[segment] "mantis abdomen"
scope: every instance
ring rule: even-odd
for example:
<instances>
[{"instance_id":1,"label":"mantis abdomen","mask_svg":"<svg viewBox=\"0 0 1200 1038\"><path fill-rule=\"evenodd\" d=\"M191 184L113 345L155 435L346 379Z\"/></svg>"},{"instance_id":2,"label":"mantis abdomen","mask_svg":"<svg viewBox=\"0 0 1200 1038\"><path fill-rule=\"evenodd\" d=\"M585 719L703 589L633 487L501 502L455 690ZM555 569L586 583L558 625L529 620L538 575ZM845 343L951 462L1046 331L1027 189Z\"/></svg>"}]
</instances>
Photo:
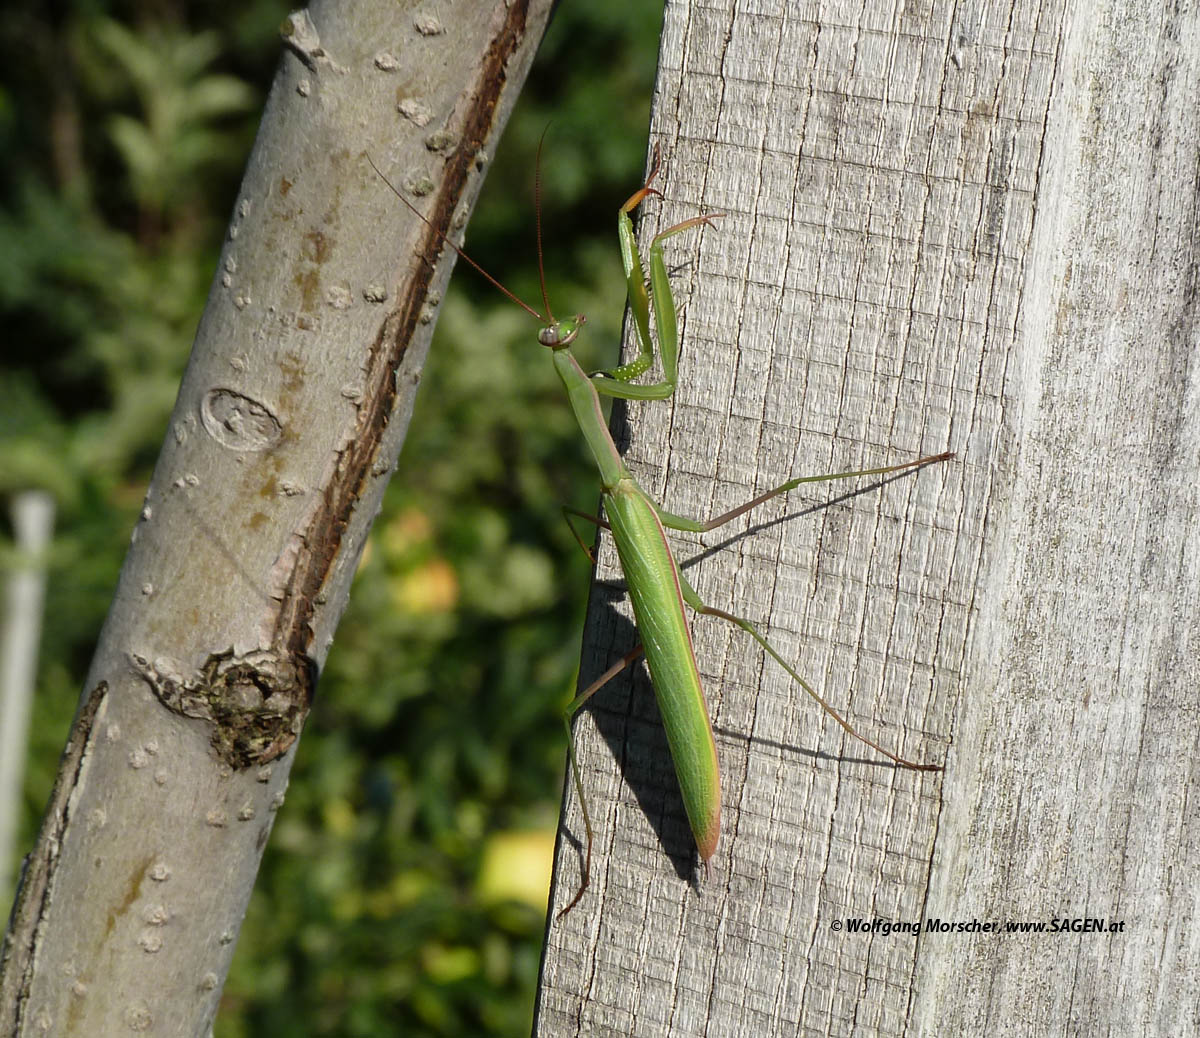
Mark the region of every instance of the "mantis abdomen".
<instances>
[{"instance_id":1,"label":"mantis abdomen","mask_svg":"<svg viewBox=\"0 0 1200 1038\"><path fill-rule=\"evenodd\" d=\"M701 856L706 862L715 851L719 835L720 793L718 761L712 730L687 623L678 570L656 509L632 478L625 478L605 493L603 502L628 587L637 625L683 797L686 813Z\"/></svg>"}]
</instances>

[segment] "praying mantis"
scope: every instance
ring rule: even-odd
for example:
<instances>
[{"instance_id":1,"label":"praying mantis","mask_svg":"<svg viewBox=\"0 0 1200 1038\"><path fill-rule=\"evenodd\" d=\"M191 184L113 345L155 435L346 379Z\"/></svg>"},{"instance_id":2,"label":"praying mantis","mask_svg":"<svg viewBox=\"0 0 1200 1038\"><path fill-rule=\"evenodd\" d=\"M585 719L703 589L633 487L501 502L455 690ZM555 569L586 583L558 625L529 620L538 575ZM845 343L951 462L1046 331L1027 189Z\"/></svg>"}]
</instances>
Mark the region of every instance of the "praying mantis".
<instances>
[{"instance_id":1,"label":"praying mantis","mask_svg":"<svg viewBox=\"0 0 1200 1038\"><path fill-rule=\"evenodd\" d=\"M618 237L638 354L626 364L590 374L584 371L570 350L586 321L585 314L556 320L549 303L543 267L540 204L536 206L537 250L543 309L539 311L512 293L441 233L440 238L493 285L540 323L538 342L551 351L551 359L600 476L603 518L564 507L569 524L573 515L610 530L625 577L641 642L574 698L564 710L571 775L581 806L586 836L579 889L557 915L561 919L580 902L589 885L593 832L574 744L573 718L588 700L609 681L644 655L653 685L692 834L705 866L715 852L720 832L720 780L716 746L684 608L725 619L748 633L846 732L899 766L920 771L940 770L942 766L908 761L857 732L775 649L750 620L706 604L683 576L666 536L666 528L704 534L803 484L895 473L949 460L955 454L946 452L895 465L792 479L707 522L673 514L652 501L625 466L601 409L600 396L632 400L666 400L675 393L679 348L677 311L662 250L665 240L695 227L710 226L723 214L714 212L691 217L656 234L650 242L648 282L630 216L649 196L661 194L651 185L660 172L660 153L656 146L649 176L618 210ZM652 308L660 353L662 380L648 384L634 382L654 365L655 353L649 321ZM418 218L425 219L367 156L376 173Z\"/></svg>"}]
</instances>

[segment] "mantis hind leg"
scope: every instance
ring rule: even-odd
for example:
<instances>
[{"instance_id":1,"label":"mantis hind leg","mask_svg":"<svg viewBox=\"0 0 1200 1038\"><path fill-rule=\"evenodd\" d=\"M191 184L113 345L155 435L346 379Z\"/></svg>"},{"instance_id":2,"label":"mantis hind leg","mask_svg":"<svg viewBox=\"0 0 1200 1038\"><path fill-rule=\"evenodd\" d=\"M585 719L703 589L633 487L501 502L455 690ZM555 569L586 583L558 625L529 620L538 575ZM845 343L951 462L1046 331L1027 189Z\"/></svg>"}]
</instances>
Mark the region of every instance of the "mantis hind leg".
<instances>
[{"instance_id":1,"label":"mantis hind leg","mask_svg":"<svg viewBox=\"0 0 1200 1038\"><path fill-rule=\"evenodd\" d=\"M562 514L578 545L588 558L594 565L596 561L593 550L586 545L577 528L572 517L584 519L598 527L609 529L609 524L595 515L564 505L562 509Z\"/></svg>"},{"instance_id":2,"label":"mantis hind leg","mask_svg":"<svg viewBox=\"0 0 1200 1038\"><path fill-rule=\"evenodd\" d=\"M846 733L900 766L919 771L942 771L943 765L917 763L901 757L860 733L843 718L781 655L750 620L708 605L701 600L698 594L681 575L681 587L685 601L698 613L720 617L734 624L752 636L755 640L825 712L839 724Z\"/></svg>"},{"instance_id":3,"label":"mantis hind leg","mask_svg":"<svg viewBox=\"0 0 1200 1038\"><path fill-rule=\"evenodd\" d=\"M568 904L557 913L556 919L561 919L577 905L589 885L593 832L576 753L573 726L574 717L582 707L592 696L640 658L644 651L640 643L628 652L581 692L564 708L563 719L568 739L568 758L573 782L580 805L585 827L586 843L581 859L581 880L579 888ZM609 524L597 516L568 506L562 506L563 515L577 542L591 561L595 562L594 554L584 543L571 517L587 520L598 527L609 528Z\"/></svg>"},{"instance_id":4,"label":"mantis hind leg","mask_svg":"<svg viewBox=\"0 0 1200 1038\"><path fill-rule=\"evenodd\" d=\"M719 527L775 497L793 490L803 484L876 475L882 475L920 467L949 460L955 457L954 452L945 452L912 461L894 465L862 470L795 478L765 492L748 502L710 520L695 520L659 509L658 514L664 526L683 531L703 533Z\"/></svg>"},{"instance_id":5,"label":"mantis hind leg","mask_svg":"<svg viewBox=\"0 0 1200 1038\"><path fill-rule=\"evenodd\" d=\"M848 734L900 766L921 771L941 770L942 765L920 764L901 757L858 732L789 664L750 620L706 604L680 573L681 591L686 602L698 613L720 617L732 623L748 633L831 718ZM864 470L796 478L769 490L745 504L707 521L694 520L659 510L659 517L665 527L701 533L718 527L773 498L806 483L820 482L864 476L883 475L945 461L955 457L952 451L904 463Z\"/></svg>"},{"instance_id":6,"label":"mantis hind leg","mask_svg":"<svg viewBox=\"0 0 1200 1038\"><path fill-rule=\"evenodd\" d=\"M590 882L590 872L593 832L575 749L573 721L575 715L588 699L636 661L643 654L643 647L639 644L615 663L568 704L563 713L563 718L568 738L568 756L573 782L580 804L584 822L586 838L586 847L581 859L581 880L579 888L568 904L558 912L556 918L561 919L575 907L583 896Z\"/></svg>"}]
</instances>

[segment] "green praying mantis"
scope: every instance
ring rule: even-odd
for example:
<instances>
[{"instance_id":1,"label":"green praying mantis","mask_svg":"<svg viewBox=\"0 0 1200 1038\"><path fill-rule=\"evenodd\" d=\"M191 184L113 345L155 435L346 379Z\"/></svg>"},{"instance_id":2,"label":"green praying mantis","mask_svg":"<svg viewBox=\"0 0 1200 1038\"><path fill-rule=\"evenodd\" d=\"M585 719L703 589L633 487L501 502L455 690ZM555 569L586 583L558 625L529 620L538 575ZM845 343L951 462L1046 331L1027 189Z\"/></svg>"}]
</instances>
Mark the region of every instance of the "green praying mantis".
<instances>
[{"instance_id":1,"label":"green praying mantis","mask_svg":"<svg viewBox=\"0 0 1200 1038\"><path fill-rule=\"evenodd\" d=\"M548 350L600 476L604 519L565 507L568 523L572 514L611 531L628 589L641 642L569 703L564 712L570 768L582 810L586 839L579 889L557 915L561 919L579 903L589 884L593 831L574 745L573 716L605 684L644 654L658 704L692 834L705 866L716 850L720 827L720 780L716 747L684 608L727 620L747 632L847 733L900 766L921 771L940 770L941 766L907 761L857 732L774 648L751 621L705 603L681 573L666 536L665 528L700 533L716 529L754 508L803 484L894 473L948 460L952 451L904 463L855 471L794 478L711 520L700 521L673 514L653 502L623 463L602 412L600 396L633 400L670 399L676 388L679 347L677 313L663 253L665 240L697 226L711 226L720 213L698 215L660 231L650 242L648 283L630 216L647 197L660 194L652 185L661 168L658 147L646 182L618 210L618 235L638 354L626 365L590 374L584 371L570 350L587 318L582 313L559 321L550 310L542 261L540 203L536 207L538 261L544 313L517 297L442 234L440 238L492 284L542 324L537 341ZM655 354L650 328L651 306L661 354L662 380L648 384L633 382L652 367ZM418 218L426 220L367 156L377 174Z\"/></svg>"}]
</instances>

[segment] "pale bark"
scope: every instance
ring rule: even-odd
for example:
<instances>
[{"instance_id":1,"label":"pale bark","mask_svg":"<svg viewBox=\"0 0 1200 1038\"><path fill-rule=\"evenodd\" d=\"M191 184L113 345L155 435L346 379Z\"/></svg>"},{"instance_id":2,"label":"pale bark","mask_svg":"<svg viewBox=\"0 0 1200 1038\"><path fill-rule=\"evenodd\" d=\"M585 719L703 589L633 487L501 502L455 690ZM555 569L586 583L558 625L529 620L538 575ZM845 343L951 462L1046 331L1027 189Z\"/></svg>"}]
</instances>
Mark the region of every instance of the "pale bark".
<instances>
[{"instance_id":1,"label":"pale bark","mask_svg":"<svg viewBox=\"0 0 1200 1038\"><path fill-rule=\"evenodd\" d=\"M663 143L665 200L641 232L711 209L728 213L717 227L672 239L668 252L684 314L680 389L672 402L629 406L629 461L651 494L676 513L713 515L792 475L887 463L952 448L958 460L846 496L849 486L799 492L738 523L734 542L718 532L681 549L706 600L764 623L778 648L865 733L912 757L947 763L944 775L898 771L847 738L748 639L714 618L693 624L723 767L723 835L708 876L693 874L693 847L645 676L601 692L576 726L596 839L591 890L567 918L549 923L536 1030L539 1035L1164 1035L1196 1032L1197 775L1194 763L1200 629L1200 386L1197 321L1200 13L1150 4L933 5L785 4L774 12L729 1L668 6L651 139ZM1049 923L1055 917L1095 917L1124 925L1122 933L847 933L846 920ZM583 682L635 643L626 608L595 595L585 644ZM577 848L560 839L553 904L564 905L579 883ZM582 836L578 806L568 794L567 829ZM620 579L606 543L599 575Z\"/></svg>"},{"instance_id":2,"label":"pale bark","mask_svg":"<svg viewBox=\"0 0 1200 1038\"><path fill-rule=\"evenodd\" d=\"M175 1036L208 1034L273 814L282 801L299 734L364 541L399 450L450 262L432 268L419 257L443 251L434 234L402 207L366 161L372 158L443 229L464 220L545 24L549 3L437 3L415 8L379 0L348 4L325 0L289 17L282 32L287 46L232 218L223 254L167 435L90 673L39 841L28 859L6 942L0 984L0 1034L113 1035L134 1031Z\"/></svg>"}]
</instances>

